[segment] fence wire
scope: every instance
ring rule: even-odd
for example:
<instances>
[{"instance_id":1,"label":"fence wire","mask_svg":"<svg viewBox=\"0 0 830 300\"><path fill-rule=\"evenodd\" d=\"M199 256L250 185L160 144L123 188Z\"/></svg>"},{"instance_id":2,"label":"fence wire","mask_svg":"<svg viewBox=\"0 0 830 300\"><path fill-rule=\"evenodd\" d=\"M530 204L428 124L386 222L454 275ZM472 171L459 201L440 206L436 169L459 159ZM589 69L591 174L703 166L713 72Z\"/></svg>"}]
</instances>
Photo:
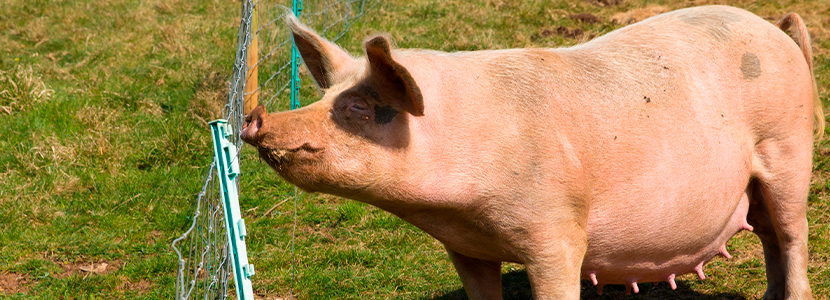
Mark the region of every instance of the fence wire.
<instances>
[{"instance_id":1,"label":"fence wire","mask_svg":"<svg viewBox=\"0 0 830 300\"><path fill-rule=\"evenodd\" d=\"M261 84L258 89L247 93L259 93L259 103L265 105L269 111L281 111L289 108L290 87L291 37L284 24L284 16L291 11L283 3L289 1L271 1L261 0L257 3L262 9L256 10L258 19L261 25L256 30L255 34L259 39L259 59L255 65L259 67L259 80ZM302 4L302 12L299 17L302 22L314 29L323 36L332 41L340 39L350 28L356 19L363 15L365 10L366 0L313 1L305 0Z\"/></svg>"},{"instance_id":2,"label":"fence wire","mask_svg":"<svg viewBox=\"0 0 830 300\"><path fill-rule=\"evenodd\" d=\"M237 39L236 57L229 83L229 93L228 102L223 110L223 115L232 127L233 135L229 139L240 150L242 142L239 135L244 117L244 102L246 97L259 92L259 104L265 105L270 112L288 109L290 101L291 65L291 38L284 21L286 14L291 13L292 0L243 0ZM215 162L208 168L204 184L195 201L190 228L170 244L179 259L175 287L177 300L196 299L208 299L215 300L226 299L233 295L232 270L229 245L224 226L221 190L214 177L218 176ZM332 41L339 40L365 11L367 0L295 0L302 9L299 19L325 37ZM257 70L258 86L254 89L246 89L246 83L251 82L253 72L248 72L249 68ZM249 48L258 51L258 60L250 65L248 61ZM243 169L242 174L236 178L235 183L239 188L239 178L245 174ZM257 45L251 46L252 41L258 41ZM250 260L255 263L256 258Z\"/></svg>"}]
</instances>

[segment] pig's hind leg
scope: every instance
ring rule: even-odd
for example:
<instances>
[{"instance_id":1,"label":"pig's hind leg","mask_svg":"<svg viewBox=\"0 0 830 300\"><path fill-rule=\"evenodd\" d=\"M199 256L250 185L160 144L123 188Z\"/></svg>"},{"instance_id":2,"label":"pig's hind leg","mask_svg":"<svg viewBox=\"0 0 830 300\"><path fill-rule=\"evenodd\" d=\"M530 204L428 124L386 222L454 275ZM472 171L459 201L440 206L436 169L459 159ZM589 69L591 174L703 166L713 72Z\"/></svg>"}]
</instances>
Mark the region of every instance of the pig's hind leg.
<instances>
[{"instance_id":1,"label":"pig's hind leg","mask_svg":"<svg viewBox=\"0 0 830 300\"><path fill-rule=\"evenodd\" d=\"M781 140L765 140L756 145L756 160L754 178L747 189L750 194L750 207L747 219L762 242L764 248L768 285L763 299L813 299L807 277L807 268L808 252L807 248L808 228L806 214L812 158L811 143L803 143L802 137L792 136Z\"/></svg>"}]
</instances>

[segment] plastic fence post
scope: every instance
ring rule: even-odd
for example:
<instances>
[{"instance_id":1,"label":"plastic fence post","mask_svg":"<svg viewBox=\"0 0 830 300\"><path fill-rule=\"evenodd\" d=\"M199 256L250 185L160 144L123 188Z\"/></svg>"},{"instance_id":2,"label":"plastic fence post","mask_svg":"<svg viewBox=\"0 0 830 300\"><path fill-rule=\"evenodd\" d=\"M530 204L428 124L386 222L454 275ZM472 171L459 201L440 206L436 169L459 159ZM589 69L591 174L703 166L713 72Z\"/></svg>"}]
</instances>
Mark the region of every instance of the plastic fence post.
<instances>
[{"instance_id":1,"label":"plastic fence post","mask_svg":"<svg viewBox=\"0 0 830 300\"><path fill-rule=\"evenodd\" d=\"M300 80L299 75L300 57L296 45L293 41L293 37L292 35L291 68L291 96L290 109L295 109L301 107L299 100ZM300 14L302 11L302 0L293 0L293 13L299 18Z\"/></svg>"},{"instance_id":2,"label":"plastic fence post","mask_svg":"<svg viewBox=\"0 0 830 300\"><path fill-rule=\"evenodd\" d=\"M248 261L245 241L246 231L244 221L241 216L238 200L238 193L236 179L240 172L236 147L228 138L233 132L231 127L224 118L208 123L211 127L215 161L221 188L226 229L234 271L234 280L237 299L244 300L254 300L250 277L254 275L254 268Z\"/></svg>"},{"instance_id":3,"label":"plastic fence post","mask_svg":"<svg viewBox=\"0 0 830 300\"><path fill-rule=\"evenodd\" d=\"M299 96L299 92L301 84L299 76L300 56L292 35L291 66L291 77L290 81L291 89L290 109L294 110L300 107ZM292 231L291 249L292 261L292 269L291 296L294 297L294 282L296 279L296 272L294 250L294 238L296 233L297 215L297 200L299 196L296 185L293 192L294 204L294 225ZM301 0L293 0L293 14L299 19L303 4Z\"/></svg>"}]
</instances>

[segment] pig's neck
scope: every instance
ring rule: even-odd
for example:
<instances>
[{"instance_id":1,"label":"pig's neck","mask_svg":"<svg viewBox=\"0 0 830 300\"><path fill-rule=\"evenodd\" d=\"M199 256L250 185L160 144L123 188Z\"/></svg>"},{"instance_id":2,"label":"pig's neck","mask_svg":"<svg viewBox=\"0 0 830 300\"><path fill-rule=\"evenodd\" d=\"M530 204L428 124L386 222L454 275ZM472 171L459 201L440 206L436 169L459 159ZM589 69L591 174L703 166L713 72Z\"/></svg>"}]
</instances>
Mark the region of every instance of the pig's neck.
<instances>
[{"instance_id":1,"label":"pig's neck","mask_svg":"<svg viewBox=\"0 0 830 300\"><path fill-rule=\"evenodd\" d=\"M516 81L541 82L539 72L550 73L552 69L563 69L557 65L560 60L555 52L543 50L498 50L492 51L440 54L416 51L403 53L397 57L407 68L418 83L423 94L425 106L424 116L416 117L407 114L410 141L407 148L389 161L392 172L384 197L390 208L404 210L414 207L452 208L467 206L492 196L491 192L504 189L511 179L500 177L505 169L526 173L519 169L528 164L521 159L530 159L537 154L525 153L540 141L528 142L524 140L528 128L533 128L535 120L542 119L544 107L528 99L541 99L539 87L516 88ZM528 74L505 67L503 61L507 61L535 71Z\"/></svg>"},{"instance_id":2,"label":"pig's neck","mask_svg":"<svg viewBox=\"0 0 830 300\"><path fill-rule=\"evenodd\" d=\"M509 195L497 194L511 190L499 187L508 183L492 170L501 167L496 151L490 152L493 148L485 146L465 147L456 146L470 141L474 137L448 136L434 133L432 125L413 122L411 147L393 162L389 162L389 169L393 170L382 183L371 189L370 194L360 200L390 212L428 233L443 243L449 248L469 256L483 259L511 261L521 263L525 260L511 242L494 243L493 240L506 241L528 238L508 228L518 228L503 220L519 220L522 210L504 212L495 199L511 201L505 197L517 197L518 194ZM430 134L417 130L430 130ZM483 248L479 245L489 245Z\"/></svg>"},{"instance_id":3,"label":"pig's neck","mask_svg":"<svg viewBox=\"0 0 830 300\"><path fill-rule=\"evenodd\" d=\"M492 160L496 154L487 144L486 133L480 131L492 125L489 120L482 120L483 116L474 112L487 105L479 101L489 89L488 83L470 75L486 72L485 68L474 63L477 59L466 54L456 54L436 55L432 53L407 52L397 56L416 79L422 91L426 107L424 116L417 117L407 114L409 143L403 151L392 153L381 168L384 173L389 173L383 185L378 187L370 203L397 214L405 214L409 210L420 210L426 207L435 208L449 208L466 205L475 200L491 174L487 175L487 160Z\"/></svg>"},{"instance_id":4,"label":"pig's neck","mask_svg":"<svg viewBox=\"0 0 830 300\"><path fill-rule=\"evenodd\" d=\"M509 168L514 162L504 157L509 155L503 151L511 148L487 140L491 136L478 131L461 128L447 129L443 126L453 126L438 118L420 117L416 118L411 116L410 135L412 139L408 148L387 161L382 169L388 174L382 182L371 189L371 194L364 201L403 217L415 211L421 211L425 209L454 211L478 204L494 196L492 192L505 190L500 185L508 184L496 174L496 170Z\"/></svg>"},{"instance_id":5,"label":"pig's neck","mask_svg":"<svg viewBox=\"0 0 830 300\"><path fill-rule=\"evenodd\" d=\"M474 245L490 245L493 239L509 240L522 238L518 222L537 213L531 210L542 182L550 186L558 182L553 176L564 174L563 169L578 170L578 166L569 165L561 156L552 156L551 153L571 153L574 147L567 147L570 138L549 125L562 123L567 114L551 114L552 106L559 105L556 94L568 88L558 82L555 75L566 70L556 52L539 49L432 55L412 53L398 57L421 87L425 106L424 116L416 117L407 114L409 143L405 149L392 155L377 155L383 162L376 161L384 176L372 176L382 179L364 195L353 198L372 204L395 214L432 235L452 249L478 249ZM521 261L515 250L501 244L505 247L466 254L474 257ZM516 82L525 83L521 88ZM509 209L504 203L512 203Z\"/></svg>"}]
</instances>

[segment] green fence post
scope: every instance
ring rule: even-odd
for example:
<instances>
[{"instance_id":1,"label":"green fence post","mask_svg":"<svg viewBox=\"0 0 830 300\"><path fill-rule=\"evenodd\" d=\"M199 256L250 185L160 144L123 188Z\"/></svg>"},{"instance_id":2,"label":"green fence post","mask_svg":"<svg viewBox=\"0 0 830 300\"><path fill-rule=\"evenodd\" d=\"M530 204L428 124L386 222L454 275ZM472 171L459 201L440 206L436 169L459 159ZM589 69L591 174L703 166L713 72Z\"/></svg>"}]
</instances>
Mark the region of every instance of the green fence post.
<instances>
[{"instance_id":1,"label":"green fence post","mask_svg":"<svg viewBox=\"0 0 830 300\"><path fill-rule=\"evenodd\" d=\"M299 97L300 83L299 72L300 62L300 56L295 43L293 43L293 37L292 35L291 70L291 96L290 109L295 109L300 107ZM302 10L302 0L293 0L293 13L298 19Z\"/></svg>"},{"instance_id":2,"label":"green fence post","mask_svg":"<svg viewBox=\"0 0 830 300\"><path fill-rule=\"evenodd\" d=\"M299 76L300 56L292 35L291 68L291 77L290 81L291 89L290 110L298 109L301 105L299 101L299 93L301 85ZM291 249L292 259L292 270L291 293L291 297L294 297L294 282L296 279L296 274L294 250L294 237L296 233L297 215L297 202L299 196L296 185L293 192L294 206L294 225L292 231ZM293 14L299 19L303 4L301 0L293 0Z\"/></svg>"},{"instance_id":3,"label":"green fence post","mask_svg":"<svg viewBox=\"0 0 830 300\"><path fill-rule=\"evenodd\" d=\"M248 262L245 240L246 232L244 221L241 216L238 200L237 177L240 173L236 146L227 139L233 132L231 127L224 118L208 123L211 127L214 150L214 158L222 191L222 196L226 230L234 272L234 280L237 299L244 300L254 300L250 277L254 275L254 266Z\"/></svg>"}]
</instances>

